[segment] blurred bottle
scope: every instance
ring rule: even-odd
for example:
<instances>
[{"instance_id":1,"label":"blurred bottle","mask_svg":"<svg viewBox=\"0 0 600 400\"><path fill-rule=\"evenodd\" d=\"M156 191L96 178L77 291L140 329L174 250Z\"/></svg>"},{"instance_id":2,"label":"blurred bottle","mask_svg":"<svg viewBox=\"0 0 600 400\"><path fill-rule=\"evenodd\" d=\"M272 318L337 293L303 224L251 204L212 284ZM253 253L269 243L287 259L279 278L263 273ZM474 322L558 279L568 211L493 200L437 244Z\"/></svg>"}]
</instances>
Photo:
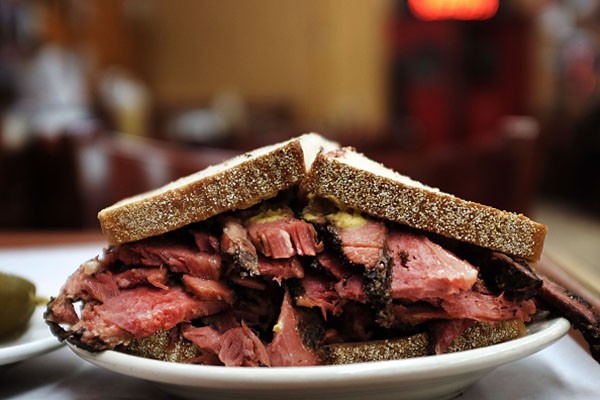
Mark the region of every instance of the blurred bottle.
<instances>
[{"instance_id":1,"label":"blurred bottle","mask_svg":"<svg viewBox=\"0 0 600 400\"><path fill-rule=\"evenodd\" d=\"M75 52L67 48L50 44L41 48L24 71L22 91L17 108L19 112L24 112L28 117L31 129L35 135L50 137L56 136L70 130L73 126L91 118L91 112L89 106L89 96L87 90L87 73L85 64Z\"/></svg>"},{"instance_id":2,"label":"blurred bottle","mask_svg":"<svg viewBox=\"0 0 600 400\"><path fill-rule=\"evenodd\" d=\"M108 70L102 77L100 83L100 94L101 100L109 113L115 129L119 132L139 136L151 136L152 132L150 131L149 120L151 101L149 90L142 82L136 79L123 70L113 68Z\"/></svg>"},{"instance_id":3,"label":"blurred bottle","mask_svg":"<svg viewBox=\"0 0 600 400\"><path fill-rule=\"evenodd\" d=\"M240 134L247 123L247 113L246 104L241 94L233 90L224 90L217 93L206 107L194 107L182 110L176 113L168 120L167 135L169 139L184 143L208 145L222 145L229 139L237 135L234 139L243 139Z\"/></svg>"}]
</instances>

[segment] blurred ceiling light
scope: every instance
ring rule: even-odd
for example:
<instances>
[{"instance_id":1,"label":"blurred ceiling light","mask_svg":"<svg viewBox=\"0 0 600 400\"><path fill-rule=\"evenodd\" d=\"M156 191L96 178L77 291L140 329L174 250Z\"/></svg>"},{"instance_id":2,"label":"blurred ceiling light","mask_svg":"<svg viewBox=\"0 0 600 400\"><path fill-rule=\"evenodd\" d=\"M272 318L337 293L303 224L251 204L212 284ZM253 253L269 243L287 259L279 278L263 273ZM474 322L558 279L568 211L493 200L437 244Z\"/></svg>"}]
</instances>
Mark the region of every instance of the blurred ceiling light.
<instances>
[{"instance_id":1,"label":"blurred ceiling light","mask_svg":"<svg viewBox=\"0 0 600 400\"><path fill-rule=\"evenodd\" d=\"M439 20L448 20L452 19L459 20L483 20L488 19L494 16L498 10L499 6L499 0L408 0L408 5L413 15L419 19L428 21Z\"/></svg>"}]
</instances>

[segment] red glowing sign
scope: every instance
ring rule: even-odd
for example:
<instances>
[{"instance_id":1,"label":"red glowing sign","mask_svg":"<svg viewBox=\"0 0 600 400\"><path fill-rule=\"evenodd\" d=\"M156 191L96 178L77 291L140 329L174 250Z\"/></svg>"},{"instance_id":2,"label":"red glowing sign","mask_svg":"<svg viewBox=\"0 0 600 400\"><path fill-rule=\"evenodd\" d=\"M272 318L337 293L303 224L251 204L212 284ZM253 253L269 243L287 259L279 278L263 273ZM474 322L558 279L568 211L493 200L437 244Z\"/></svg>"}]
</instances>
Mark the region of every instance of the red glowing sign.
<instances>
[{"instance_id":1,"label":"red glowing sign","mask_svg":"<svg viewBox=\"0 0 600 400\"><path fill-rule=\"evenodd\" d=\"M499 0L408 0L408 5L413 15L420 19L429 21L436 20L446 20L450 19L461 20L483 20L488 19L494 16L498 10L499 4Z\"/></svg>"}]
</instances>

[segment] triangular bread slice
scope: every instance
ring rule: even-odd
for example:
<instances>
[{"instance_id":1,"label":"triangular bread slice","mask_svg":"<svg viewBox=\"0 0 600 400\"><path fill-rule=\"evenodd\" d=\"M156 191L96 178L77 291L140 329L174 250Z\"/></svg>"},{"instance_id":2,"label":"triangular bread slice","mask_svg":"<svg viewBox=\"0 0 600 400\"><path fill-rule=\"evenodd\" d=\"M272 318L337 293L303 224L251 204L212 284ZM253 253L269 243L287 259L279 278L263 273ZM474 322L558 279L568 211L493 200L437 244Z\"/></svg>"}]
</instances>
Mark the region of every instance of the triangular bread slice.
<instances>
[{"instance_id":1,"label":"triangular bread slice","mask_svg":"<svg viewBox=\"0 0 600 400\"><path fill-rule=\"evenodd\" d=\"M547 227L531 220L521 214L512 213L462 199L422 184L396 172L372 160L350 148L343 148L318 155L309 173L303 183L303 188L306 192L329 199L338 204L350 208L381 218L407 225L411 227L505 253L512 256L533 261L540 259Z\"/></svg>"},{"instance_id":2,"label":"triangular bread slice","mask_svg":"<svg viewBox=\"0 0 600 400\"><path fill-rule=\"evenodd\" d=\"M175 181L155 190L122 200L99 212L98 217L103 232L111 245L134 241L165 233L195 222L201 221L226 211L247 208L276 195L281 191L297 185L305 176L318 152L331 150L340 146L336 143L329 141L317 134L311 133L276 144L259 148Z\"/></svg>"},{"instance_id":3,"label":"triangular bread slice","mask_svg":"<svg viewBox=\"0 0 600 400\"><path fill-rule=\"evenodd\" d=\"M427 331L410 336L361 342L346 342L330 344L322 346L318 349L318 353L325 364L348 364L352 363L397 360L431 355L434 348L434 341ZM126 353L142 357L174 362L188 362L201 356L202 352L190 342L182 337L175 340L169 331L160 330L150 336L140 339L135 339L122 350ZM450 353L485 347L504 342L524 336L528 332L523 321L515 320L510 320L490 324L477 321L459 336L455 338L445 352Z\"/></svg>"},{"instance_id":4,"label":"triangular bread slice","mask_svg":"<svg viewBox=\"0 0 600 400\"><path fill-rule=\"evenodd\" d=\"M327 364L346 364L364 362L395 360L427 356L432 354L435 341L427 331L410 336L389 339L361 342L345 342L326 345L321 348L322 357ZM480 322L476 322L453 340L445 352L452 353L490 346L518 338L523 336L528 332L525 324L519 320L509 320L491 324Z\"/></svg>"}]
</instances>

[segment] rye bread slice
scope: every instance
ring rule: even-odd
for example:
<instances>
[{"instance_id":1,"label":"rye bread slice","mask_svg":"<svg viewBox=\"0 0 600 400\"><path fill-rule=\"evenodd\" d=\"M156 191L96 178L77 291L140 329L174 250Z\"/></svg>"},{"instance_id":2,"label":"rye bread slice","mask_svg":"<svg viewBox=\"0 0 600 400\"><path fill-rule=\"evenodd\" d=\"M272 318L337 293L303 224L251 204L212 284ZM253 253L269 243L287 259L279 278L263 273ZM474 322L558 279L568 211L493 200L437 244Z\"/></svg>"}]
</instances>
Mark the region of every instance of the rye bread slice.
<instances>
[{"instance_id":1,"label":"rye bread slice","mask_svg":"<svg viewBox=\"0 0 600 400\"><path fill-rule=\"evenodd\" d=\"M474 202L468 201L427 186L398 173L372 160L350 148L342 148L318 155L302 185L305 191L328 199L342 207L355 209L373 216L389 220L415 228L504 253L514 257L534 261L540 258L547 229L545 225L532 221L523 215L500 210Z\"/></svg>"},{"instance_id":2,"label":"rye bread slice","mask_svg":"<svg viewBox=\"0 0 600 400\"><path fill-rule=\"evenodd\" d=\"M321 347L322 356L327 364L346 364L362 362L381 361L420 357L433 354L431 337L426 331L410 336L399 338L362 342L333 344ZM500 343L523 336L527 331L523 322L518 320L513 320L489 324L479 322L470 327L452 342L446 352L450 353L484 347Z\"/></svg>"},{"instance_id":3,"label":"rye bread slice","mask_svg":"<svg viewBox=\"0 0 600 400\"><path fill-rule=\"evenodd\" d=\"M138 240L172 231L192 223L202 221L226 211L245 209L296 185L302 180L318 152L338 147L336 143L327 140L317 134L311 133L280 143L257 149L177 180L155 190L122 200L111 206L100 211L98 217L102 230L110 245L114 245Z\"/></svg>"}]
</instances>

